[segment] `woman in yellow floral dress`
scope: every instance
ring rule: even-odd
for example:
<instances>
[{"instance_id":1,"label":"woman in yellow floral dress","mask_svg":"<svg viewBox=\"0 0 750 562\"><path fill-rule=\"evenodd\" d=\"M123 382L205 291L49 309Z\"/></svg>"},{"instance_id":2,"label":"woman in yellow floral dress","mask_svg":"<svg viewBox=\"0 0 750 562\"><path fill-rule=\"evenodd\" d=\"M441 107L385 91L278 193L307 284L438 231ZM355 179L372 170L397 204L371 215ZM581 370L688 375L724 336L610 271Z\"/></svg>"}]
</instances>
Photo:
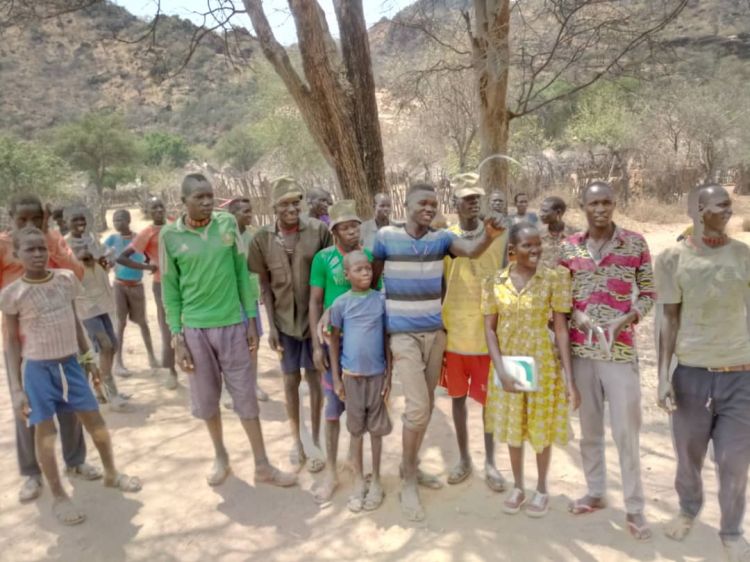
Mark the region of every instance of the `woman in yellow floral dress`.
<instances>
[{"instance_id":1,"label":"woman in yellow floral dress","mask_svg":"<svg viewBox=\"0 0 750 562\"><path fill-rule=\"evenodd\" d=\"M571 356L566 314L571 310L571 284L569 274L561 269L549 269L541 265L542 244L539 231L532 225L521 223L511 227L508 250L514 254L515 261L486 282L482 297L482 308L485 319L485 332L492 362L500 383L491 375L486 412L487 427L499 441L508 444L515 485L504 502L503 511L509 514L518 513L526 503L523 473L523 443L527 440L536 453L538 476L537 489L532 499L526 506L526 514L532 517L543 517L548 511L549 499L546 480L550 462L552 444L564 445L569 441L568 404L577 409L580 399L572 379ZM502 355L534 357L538 369L539 389L535 392L520 392L517 383L503 370ZM548 330L550 315L553 319L555 338L560 358L556 354Z\"/></svg>"}]
</instances>

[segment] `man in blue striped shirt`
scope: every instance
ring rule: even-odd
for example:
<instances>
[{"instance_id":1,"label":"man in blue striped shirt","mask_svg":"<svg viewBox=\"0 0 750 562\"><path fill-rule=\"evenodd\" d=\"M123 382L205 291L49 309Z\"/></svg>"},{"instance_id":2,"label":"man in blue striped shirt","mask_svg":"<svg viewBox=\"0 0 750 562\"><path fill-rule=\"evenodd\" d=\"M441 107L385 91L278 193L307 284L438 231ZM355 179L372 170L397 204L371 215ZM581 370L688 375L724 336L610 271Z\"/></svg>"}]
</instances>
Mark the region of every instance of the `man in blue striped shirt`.
<instances>
[{"instance_id":1,"label":"man in blue striped shirt","mask_svg":"<svg viewBox=\"0 0 750 562\"><path fill-rule=\"evenodd\" d=\"M420 501L417 484L434 488L442 486L439 480L418 470L418 454L431 414L434 402L434 390L439 378L445 342L441 313L443 258L447 256L477 258L488 248L494 238L502 233L505 227L503 218L496 214L485 219L484 233L472 240L462 239L445 230L433 230L430 225L438 210L438 201L435 189L431 184L419 183L410 187L406 195L407 221L405 225L384 227L377 233L373 250L374 283L383 274L386 299L387 327L390 337L390 347L393 358L393 374L401 379L405 400L405 409L403 417L403 442L401 507L408 520L421 521L425 515Z\"/></svg>"}]
</instances>

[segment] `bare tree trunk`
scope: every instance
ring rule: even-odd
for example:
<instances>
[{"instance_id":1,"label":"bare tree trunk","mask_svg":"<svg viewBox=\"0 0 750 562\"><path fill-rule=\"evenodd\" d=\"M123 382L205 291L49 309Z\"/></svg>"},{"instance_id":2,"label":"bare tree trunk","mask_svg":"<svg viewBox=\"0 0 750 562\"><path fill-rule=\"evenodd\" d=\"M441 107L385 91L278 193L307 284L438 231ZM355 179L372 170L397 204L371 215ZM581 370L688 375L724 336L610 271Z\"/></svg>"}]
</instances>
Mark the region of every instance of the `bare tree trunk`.
<instances>
[{"instance_id":1,"label":"bare tree trunk","mask_svg":"<svg viewBox=\"0 0 750 562\"><path fill-rule=\"evenodd\" d=\"M342 62L327 25L323 11L315 0L289 0L289 6L295 21L305 80L301 78L293 67L285 49L275 38L262 6L261 0L244 0L244 4L257 35L262 51L283 81L295 101L310 132L328 162L334 170L344 196L355 199L359 214L367 218L372 212L372 198L375 193L385 190L385 171L369 45L361 0L335 1L343 52Z\"/></svg>"},{"instance_id":2,"label":"bare tree trunk","mask_svg":"<svg viewBox=\"0 0 750 562\"><path fill-rule=\"evenodd\" d=\"M474 31L471 38L474 63L478 85L480 120L479 132L481 147L481 159L484 163L480 170L480 180L485 189L501 189L508 192L508 160L494 155L507 155L508 148L510 112L507 107L508 82L510 63L510 45L509 41L510 19L510 0L474 0L475 16Z\"/></svg>"}]
</instances>

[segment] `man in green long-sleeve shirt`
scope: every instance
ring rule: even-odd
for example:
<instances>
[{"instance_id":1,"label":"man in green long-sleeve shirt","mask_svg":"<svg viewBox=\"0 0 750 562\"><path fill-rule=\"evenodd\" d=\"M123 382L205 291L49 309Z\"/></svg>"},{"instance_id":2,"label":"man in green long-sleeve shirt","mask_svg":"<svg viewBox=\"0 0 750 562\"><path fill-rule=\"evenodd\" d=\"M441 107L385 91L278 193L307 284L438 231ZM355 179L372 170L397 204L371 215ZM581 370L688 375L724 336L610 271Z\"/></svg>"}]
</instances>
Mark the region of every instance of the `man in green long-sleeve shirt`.
<instances>
[{"instance_id":1,"label":"man in green long-sleeve shirt","mask_svg":"<svg viewBox=\"0 0 750 562\"><path fill-rule=\"evenodd\" d=\"M181 190L186 213L174 223L163 227L160 233L160 258L163 298L167 321L172 332L176 361L189 376L192 411L194 416L205 421L215 452L215 461L206 481L213 486L221 484L230 472L229 458L223 442L220 406L222 376L252 447L256 464L255 480L281 486L294 485L297 476L279 471L267 459L263 439L256 396L256 373L249 354L257 347L257 333L254 320L257 310L246 263L246 254L235 219L230 213L213 212L213 190L207 179L201 174L189 174L184 179ZM251 321L243 322L242 309Z\"/></svg>"}]
</instances>

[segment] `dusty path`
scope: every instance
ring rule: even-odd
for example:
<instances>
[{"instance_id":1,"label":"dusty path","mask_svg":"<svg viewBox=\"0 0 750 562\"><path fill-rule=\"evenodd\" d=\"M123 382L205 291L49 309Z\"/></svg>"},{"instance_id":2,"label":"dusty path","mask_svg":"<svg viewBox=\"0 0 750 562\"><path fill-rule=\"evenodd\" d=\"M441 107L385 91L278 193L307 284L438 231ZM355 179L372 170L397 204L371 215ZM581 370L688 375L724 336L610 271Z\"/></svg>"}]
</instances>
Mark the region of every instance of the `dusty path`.
<instances>
[{"instance_id":1,"label":"dusty path","mask_svg":"<svg viewBox=\"0 0 750 562\"><path fill-rule=\"evenodd\" d=\"M381 509L369 515L352 515L346 508L350 476L342 473L342 486L331 505L321 509L314 503L309 490L315 478L303 470L298 488L279 490L254 484L251 451L233 414L225 416L225 432L235 474L220 488L210 489L203 480L211 462L210 444L202 426L188 415L184 375L178 392L166 391L148 368L137 328L130 326L126 333L126 362L136 376L120 383L123 390L133 394L136 411L130 414L105 413L113 435L116 454L121 468L144 479L143 491L126 497L93 483L74 481L68 485L76 502L87 511L90 520L76 528L61 528L51 516L48 490L37 502L22 506L15 499L20 482L15 461L10 404L3 384L0 402L0 560L120 561L349 560L561 561L608 562L635 560L715 561L720 559L715 475L710 465L705 471L706 504L701 521L687 542L679 546L663 537L658 527L675 511L674 462L667 418L654 406L655 380L652 323L649 318L640 331L643 398L642 464L648 515L655 528L655 539L650 544L638 544L626 535L617 457L611 438L607 444L611 508L590 516L574 518L566 513L567 500L584 491L577 441L554 451L550 479L553 511L543 520L532 520L523 515L507 516L500 511L502 498L485 487L480 469L464 484L422 493L428 516L423 524L406 524L399 511L397 467L399 463L402 398L400 382L395 380L392 410L395 432L385 441L383 467L387 497ZM261 351L259 380L271 399L260 408L270 458L285 467L290 443L283 405L283 392L276 358L264 342ZM439 395L423 452L423 468L445 476L457 458L448 397ZM642 225L656 252L672 242L681 225ZM480 407L470 407L471 447L476 467L483 466ZM527 489L535 485L535 467L531 454L527 463ZM509 474L507 452L500 447L497 460L505 475ZM154 336L157 329L153 302L148 305ZM90 460L98 462L97 452L90 446ZM342 451L349 437L342 437Z\"/></svg>"}]
</instances>

